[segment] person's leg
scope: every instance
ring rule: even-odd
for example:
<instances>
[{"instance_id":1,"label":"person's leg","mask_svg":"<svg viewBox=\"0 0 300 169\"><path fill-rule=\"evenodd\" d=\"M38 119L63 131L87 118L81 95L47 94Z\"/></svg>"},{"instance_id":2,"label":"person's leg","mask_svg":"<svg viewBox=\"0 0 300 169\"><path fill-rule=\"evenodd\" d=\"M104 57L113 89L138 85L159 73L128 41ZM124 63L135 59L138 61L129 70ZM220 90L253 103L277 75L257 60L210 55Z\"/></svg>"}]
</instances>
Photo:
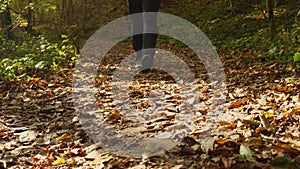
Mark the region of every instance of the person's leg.
<instances>
[{"instance_id":1,"label":"person's leg","mask_svg":"<svg viewBox=\"0 0 300 169\"><path fill-rule=\"evenodd\" d=\"M142 42L143 36L141 33L143 32L143 20L142 15L132 15L135 17L131 17L131 31L133 35L133 40L132 42L134 50L137 52L137 60L141 60L142 54L138 51L141 51L143 46L143 40ZM128 4L129 12L130 16L132 14L142 13L143 11L143 9L142 0L128 0Z\"/></svg>"},{"instance_id":2,"label":"person's leg","mask_svg":"<svg viewBox=\"0 0 300 169\"><path fill-rule=\"evenodd\" d=\"M143 18L143 27L144 31L143 38L143 45L142 47L143 51L143 55L142 64L144 68L151 68L153 64L153 57L155 53L155 50L157 38L158 29L157 31L157 17L156 12L158 12L160 3L160 0L142 0L143 2L143 12L152 12L150 13L144 13ZM152 33L147 33L150 32Z\"/></svg>"}]
</instances>

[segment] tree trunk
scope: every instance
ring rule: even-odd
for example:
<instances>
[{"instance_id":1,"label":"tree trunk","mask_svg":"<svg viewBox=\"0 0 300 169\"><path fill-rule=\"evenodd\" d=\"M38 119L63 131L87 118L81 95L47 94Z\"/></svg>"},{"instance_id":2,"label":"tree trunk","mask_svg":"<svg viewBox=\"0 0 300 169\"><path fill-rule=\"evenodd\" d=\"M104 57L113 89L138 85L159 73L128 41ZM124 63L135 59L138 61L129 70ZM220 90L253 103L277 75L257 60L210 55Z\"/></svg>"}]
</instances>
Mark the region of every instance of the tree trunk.
<instances>
[{"instance_id":1,"label":"tree trunk","mask_svg":"<svg viewBox=\"0 0 300 169\"><path fill-rule=\"evenodd\" d=\"M4 2L7 6L7 7L4 11L0 13L0 17L1 29L2 30L5 37L5 38L10 39L12 39L11 28L12 30L12 21L11 16L10 9L7 3L8 2ZM2 1L1 3L3 3Z\"/></svg>"},{"instance_id":2,"label":"tree trunk","mask_svg":"<svg viewBox=\"0 0 300 169\"><path fill-rule=\"evenodd\" d=\"M66 20L66 9L67 3L66 5L66 0L62 0L61 9L61 17L63 22L67 21Z\"/></svg>"},{"instance_id":3,"label":"tree trunk","mask_svg":"<svg viewBox=\"0 0 300 169\"><path fill-rule=\"evenodd\" d=\"M67 23L69 26L72 25L73 11L73 0L68 0L67 5Z\"/></svg>"},{"instance_id":4,"label":"tree trunk","mask_svg":"<svg viewBox=\"0 0 300 169\"><path fill-rule=\"evenodd\" d=\"M269 32L271 36L272 39L274 35L274 28L275 30L274 21L274 13L273 0L266 0L266 5L268 17L269 27Z\"/></svg>"},{"instance_id":5,"label":"tree trunk","mask_svg":"<svg viewBox=\"0 0 300 169\"><path fill-rule=\"evenodd\" d=\"M28 8L27 13L27 18L28 24L26 28L26 31L30 34L34 33L33 32L32 27L33 27L34 13L34 12L31 6L32 0L29 0Z\"/></svg>"}]
</instances>

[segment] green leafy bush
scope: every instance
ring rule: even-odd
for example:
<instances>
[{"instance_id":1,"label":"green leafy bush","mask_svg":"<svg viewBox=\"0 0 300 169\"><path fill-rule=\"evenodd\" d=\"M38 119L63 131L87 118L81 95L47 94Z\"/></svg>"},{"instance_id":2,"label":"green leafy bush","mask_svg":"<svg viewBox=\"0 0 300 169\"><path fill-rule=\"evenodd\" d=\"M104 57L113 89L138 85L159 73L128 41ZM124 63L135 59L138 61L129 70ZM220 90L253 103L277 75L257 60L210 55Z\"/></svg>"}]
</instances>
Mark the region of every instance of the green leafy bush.
<instances>
[{"instance_id":1,"label":"green leafy bush","mask_svg":"<svg viewBox=\"0 0 300 169\"><path fill-rule=\"evenodd\" d=\"M62 40L58 43L50 42L43 36L36 37L28 37L28 39L21 42L17 42L12 40L2 39L2 43L0 45L0 80L8 80L10 81L22 78L29 78L35 76L42 76L50 72L63 70L61 69L66 68L72 66L77 55L76 49L70 42L67 36L62 36Z\"/></svg>"}]
</instances>

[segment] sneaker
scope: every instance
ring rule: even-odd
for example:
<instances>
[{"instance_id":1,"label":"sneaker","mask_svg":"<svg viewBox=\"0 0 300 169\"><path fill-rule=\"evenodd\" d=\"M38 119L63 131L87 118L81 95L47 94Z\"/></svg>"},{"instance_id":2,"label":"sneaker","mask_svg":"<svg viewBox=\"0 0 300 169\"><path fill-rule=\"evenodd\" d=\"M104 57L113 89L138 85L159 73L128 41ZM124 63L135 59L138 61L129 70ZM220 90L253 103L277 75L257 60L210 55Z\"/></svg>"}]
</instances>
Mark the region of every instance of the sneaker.
<instances>
[{"instance_id":1,"label":"sneaker","mask_svg":"<svg viewBox=\"0 0 300 169\"><path fill-rule=\"evenodd\" d=\"M152 70L150 69L145 69L141 70L141 73L148 73Z\"/></svg>"},{"instance_id":2,"label":"sneaker","mask_svg":"<svg viewBox=\"0 0 300 169\"><path fill-rule=\"evenodd\" d=\"M153 65L153 57L152 57L149 55L144 55L141 60L142 69L151 69Z\"/></svg>"}]
</instances>

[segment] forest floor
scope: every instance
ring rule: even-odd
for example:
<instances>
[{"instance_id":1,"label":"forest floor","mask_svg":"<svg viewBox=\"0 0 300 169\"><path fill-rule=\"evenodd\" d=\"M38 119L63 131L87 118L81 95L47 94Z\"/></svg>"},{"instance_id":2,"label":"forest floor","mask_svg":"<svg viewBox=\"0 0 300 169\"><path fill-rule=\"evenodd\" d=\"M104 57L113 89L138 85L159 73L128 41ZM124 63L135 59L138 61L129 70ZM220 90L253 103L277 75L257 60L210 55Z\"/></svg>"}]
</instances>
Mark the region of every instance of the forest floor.
<instances>
[{"instance_id":1,"label":"forest floor","mask_svg":"<svg viewBox=\"0 0 300 169\"><path fill-rule=\"evenodd\" d=\"M29 81L0 82L0 168L122 168L142 169L147 168L171 168L175 169L186 168L248 168L300 168L300 137L299 133L300 111L300 81L299 77L293 68L286 65L265 63L256 61L256 53L251 54L252 62L244 63L238 56L227 53L220 53L226 76L226 100L223 104L223 111L218 122L207 136L202 132L205 126L209 126L208 114L212 94L210 88L214 85L210 82L203 64L195 56L191 50L182 47L160 44L159 47L170 51L183 59L195 74L196 81L194 93L197 97L192 101L187 99L178 91L180 87L168 73L157 71L153 71L136 75L132 82L127 85L132 105L142 112L146 112L153 107L150 99L152 94L164 99L159 100L160 105L146 122L137 125L120 112L113 99L111 90L109 86L114 71L122 59L133 51L131 47L126 43L117 45L108 55L99 68L96 84L99 89L96 94L99 111L94 113L101 115L109 125L121 133L133 137L154 137L159 133L167 131L176 125L176 116L181 113L178 108L187 102L191 102L196 107L196 111L192 112L193 116L190 120L195 127L174 147L159 155L152 155L146 152L140 157L124 157L113 154L103 148L89 137L83 128L78 117L75 113L72 84L72 69L59 73L49 74L43 78L37 77Z\"/></svg>"}]
</instances>

